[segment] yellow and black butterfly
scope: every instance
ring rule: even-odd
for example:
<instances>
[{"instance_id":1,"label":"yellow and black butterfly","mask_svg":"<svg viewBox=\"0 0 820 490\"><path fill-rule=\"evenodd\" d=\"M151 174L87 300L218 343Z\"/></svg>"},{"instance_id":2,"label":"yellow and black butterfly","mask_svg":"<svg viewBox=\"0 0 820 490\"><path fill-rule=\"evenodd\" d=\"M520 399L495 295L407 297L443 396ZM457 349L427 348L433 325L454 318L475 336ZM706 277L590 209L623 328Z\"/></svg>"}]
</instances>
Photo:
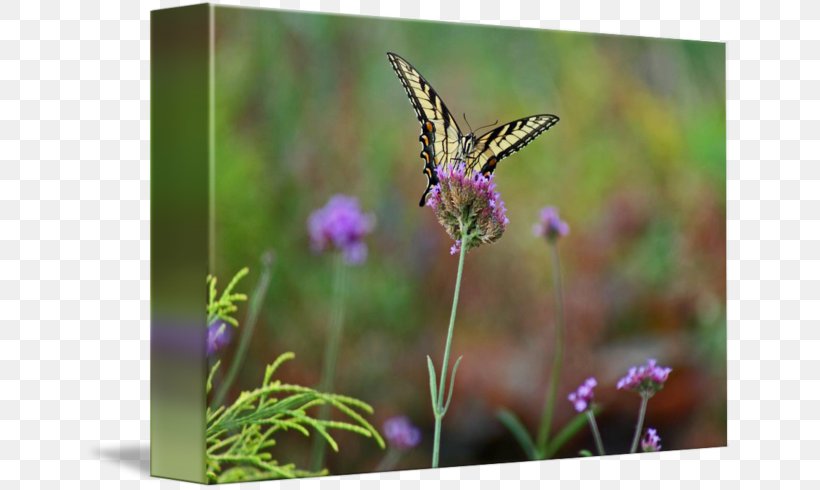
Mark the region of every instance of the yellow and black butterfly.
<instances>
[{"instance_id":1,"label":"yellow and black butterfly","mask_svg":"<svg viewBox=\"0 0 820 490\"><path fill-rule=\"evenodd\" d=\"M472 131L464 135L450 112L439 95L417 70L407 61L395 53L388 52L387 56L405 89L421 125L421 134L419 139L422 144L421 157L424 161L424 172L429 181L418 205L423 206L429 191L438 181L436 166L453 161L462 161L470 171L478 170L482 175L489 176L495 169L498 162L522 148L559 121L557 116L549 114L534 115L496 126L477 137Z\"/></svg>"}]
</instances>

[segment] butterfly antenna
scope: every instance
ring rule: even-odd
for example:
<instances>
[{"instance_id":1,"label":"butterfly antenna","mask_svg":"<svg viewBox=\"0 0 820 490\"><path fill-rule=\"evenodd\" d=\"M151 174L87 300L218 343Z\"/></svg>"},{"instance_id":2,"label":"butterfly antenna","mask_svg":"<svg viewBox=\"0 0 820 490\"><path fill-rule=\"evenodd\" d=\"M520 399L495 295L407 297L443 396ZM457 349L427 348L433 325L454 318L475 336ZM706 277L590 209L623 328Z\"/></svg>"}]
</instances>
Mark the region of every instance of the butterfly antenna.
<instances>
[{"instance_id":1,"label":"butterfly antenna","mask_svg":"<svg viewBox=\"0 0 820 490\"><path fill-rule=\"evenodd\" d=\"M470 130L470 133L474 133L474 132L471 127L469 122L468 121L466 117L466 113L463 113L462 115L465 122Z\"/></svg>"},{"instance_id":2,"label":"butterfly antenna","mask_svg":"<svg viewBox=\"0 0 820 490\"><path fill-rule=\"evenodd\" d=\"M498 120L497 120L494 122L480 127L475 130L477 132L482 129L490 127L495 126L498 124Z\"/></svg>"}]
</instances>

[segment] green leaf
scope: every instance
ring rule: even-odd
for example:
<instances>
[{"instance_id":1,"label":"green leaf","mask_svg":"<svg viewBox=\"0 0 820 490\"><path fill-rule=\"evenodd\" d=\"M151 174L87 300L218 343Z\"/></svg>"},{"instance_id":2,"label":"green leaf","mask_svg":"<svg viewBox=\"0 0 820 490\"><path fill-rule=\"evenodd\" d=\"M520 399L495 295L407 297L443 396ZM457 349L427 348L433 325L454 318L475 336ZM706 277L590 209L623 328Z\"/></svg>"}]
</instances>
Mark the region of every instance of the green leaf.
<instances>
[{"instance_id":1,"label":"green leaf","mask_svg":"<svg viewBox=\"0 0 820 490\"><path fill-rule=\"evenodd\" d=\"M591 457L595 455L590 451L586 449L584 449L579 451L579 456L586 457Z\"/></svg>"},{"instance_id":2,"label":"green leaf","mask_svg":"<svg viewBox=\"0 0 820 490\"><path fill-rule=\"evenodd\" d=\"M277 357L275 361L267 367L265 377L263 381L263 385L268 385L272 376L279 367L285 362L291 360L295 358L295 354L292 352L286 352Z\"/></svg>"},{"instance_id":3,"label":"green leaf","mask_svg":"<svg viewBox=\"0 0 820 490\"><path fill-rule=\"evenodd\" d=\"M228 408L221 407L211 414L206 432L207 448L206 455L210 480L238 481L256 478L263 474L268 475L259 478L290 478L309 475L296 469L293 464L279 465L271 461L271 454L263 451L274 446L277 442L272 437L276 431L293 429L310 436L305 426L313 428L316 435L323 437L335 452L339 450L338 445L327 429L343 430L376 439L380 447L384 448L384 442L377 430L351 407L356 407L365 412L373 411L368 404L346 396L319 393L312 389L288 384L286 392L293 393L281 400L271 399L262 404L257 402L259 398L282 386L277 380L271 386L244 393ZM306 410L311 406L329 403L351 418L354 423L333 420L319 421L307 415ZM226 437L233 429L240 429L239 433ZM230 476L224 476L230 470ZM230 466L223 471L225 465Z\"/></svg>"},{"instance_id":4,"label":"green leaf","mask_svg":"<svg viewBox=\"0 0 820 490\"><path fill-rule=\"evenodd\" d=\"M373 411L372 406L358 399L343 395L335 394L323 393L322 396L327 399L331 398L335 400L343 403L347 405L355 407L372 415Z\"/></svg>"},{"instance_id":5,"label":"green leaf","mask_svg":"<svg viewBox=\"0 0 820 490\"><path fill-rule=\"evenodd\" d=\"M373 437L379 446L383 449L386 447L383 439L378 431L363 417L343 403L340 402L333 398L328 399L336 409L342 412L370 432Z\"/></svg>"},{"instance_id":6,"label":"green leaf","mask_svg":"<svg viewBox=\"0 0 820 490\"><path fill-rule=\"evenodd\" d=\"M321 393L311 388L283 383L274 377L280 365L294 357L292 353L282 354L265 369L261 386L249 391L242 391L232 403L222 404L223 396L230 385L230 373L242 362L236 363L241 356L237 351L229 374L217 388L212 407L206 409L206 431L205 473L210 483L326 475L328 471L310 472L298 469L293 463L278 463L269 451L277 444L276 436L281 431L293 430L309 437L322 437L334 451L339 451L339 445L329 431L338 430L373 439L383 450L386 445L381 435L365 417L373 413L373 406L355 398L331 393ZM234 302L247 300L248 296L232 291L239 281L248 271L244 268L231 280L217 301L216 277L208 276L208 324L217 319L231 325L237 325L236 319L230 314L239 310ZM258 285L250 301L250 305L241 340L247 342L261 303L264 288ZM331 405L349 420L319 420L310 415L318 405ZM206 382L207 393L211 391L219 364L218 360L210 370ZM266 287L269 270L265 269L259 283Z\"/></svg>"},{"instance_id":7,"label":"green leaf","mask_svg":"<svg viewBox=\"0 0 820 490\"><path fill-rule=\"evenodd\" d=\"M442 412L442 417L446 413L450 405L453 393L454 387L454 382L456 375L456 373L463 356L459 356L454 365L451 375L450 384L446 402L444 405Z\"/></svg>"},{"instance_id":8,"label":"green leaf","mask_svg":"<svg viewBox=\"0 0 820 490\"><path fill-rule=\"evenodd\" d=\"M545 451L544 458L548 459L555 455L557 451L582 429L586 426L588 422L586 413L579 413L564 426L553 438ZM598 413L600 409L594 406L592 409L594 413Z\"/></svg>"},{"instance_id":9,"label":"green leaf","mask_svg":"<svg viewBox=\"0 0 820 490\"><path fill-rule=\"evenodd\" d=\"M322 425L330 429L339 429L344 430L362 435L366 437L372 437L371 432L359 426L350 423L330 420L322 421Z\"/></svg>"},{"instance_id":10,"label":"green leaf","mask_svg":"<svg viewBox=\"0 0 820 490\"><path fill-rule=\"evenodd\" d=\"M506 409L502 409L497 412L497 416L513 435L529 459L537 459L537 449L528 431L518 417L512 412Z\"/></svg>"},{"instance_id":11,"label":"green leaf","mask_svg":"<svg viewBox=\"0 0 820 490\"><path fill-rule=\"evenodd\" d=\"M282 429L287 430L291 428L297 431L306 436L309 436L309 431L302 425L297 422L293 421L282 420L278 420L274 423L277 429Z\"/></svg>"},{"instance_id":12,"label":"green leaf","mask_svg":"<svg viewBox=\"0 0 820 490\"><path fill-rule=\"evenodd\" d=\"M211 391L213 378L220 365L221 361L222 360L217 360L211 369L208 377L206 383L206 395Z\"/></svg>"},{"instance_id":13,"label":"green leaf","mask_svg":"<svg viewBox=\"0 0 820 490\"><path fill-rule=\"evenodd\" d=\"M211 412L209 408L205 410L209 412L206 418L207 420L207 424L210 426L214 420L221 416L225 409L225 407L223 406Z\"/></svg>"},{"instance_id":14,"label":"green leaf","mask_svg":"<svg viewBox=\"0 0 820 490\"><path fill-rule=\"evenodd\" d=\"M304 421L306 424L311 426L323 437L333 450L334 452L338 452L339 448L337 443L333 438L318 421L309 418L305 418Z\"/></svg>"},{"instance_id":15,"label":"green leaf","mask_svg":"<svg viewBox=\"0 0 820 490\"><path fill-rule=\"evenodd\" d=\"M430 385L431 401L434 413L438 413L437 387L435 370L433 362L429 355L427 357L428 364L429 380Z\"/></svg>"},{"instance_id":16,"label":"green leaf","mask_svg":"<svg viewBox=\"0 0 820 490\"><path fill-rule=\"evenodd\" d=\"M249 273L249 267L245 267L237 272L223 291L222 298L229 298L231 295L233 289L239 281Z\"/></svg>"}]
</instances>

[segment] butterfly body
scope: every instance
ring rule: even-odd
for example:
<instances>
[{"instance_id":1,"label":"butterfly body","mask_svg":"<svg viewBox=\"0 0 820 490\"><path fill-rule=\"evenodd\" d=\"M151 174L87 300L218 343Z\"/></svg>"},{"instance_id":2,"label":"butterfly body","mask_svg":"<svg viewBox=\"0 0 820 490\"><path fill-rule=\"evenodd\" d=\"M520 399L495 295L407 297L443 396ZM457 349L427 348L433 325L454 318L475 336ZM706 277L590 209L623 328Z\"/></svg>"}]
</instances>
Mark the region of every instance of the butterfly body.
<instances>
[{"instance_id":1,"label":"butterfly body","mask_svg":"<svg viewBox=\"0 0 820 490\"><path fill-rule=\"evenodd\" d=\"M438 183L436 167L454 161L464 162L469 170L487 176L493 173L499 161L521 149L545 131L557 123L560 118L550 114L542 114L530 116L497 126L479 135L471 132L464 134L439 95L420 73L405 59L394 53L387 53L388 59L407 93L421 126L421 132L419 139L422 145L420 156L424 162L423 171L428 180L427 187L421 197L420 206L424 205L427 195L432 187Z\"/></svg>"},{"instance_id":2,"label":"butterfly body","mask_svg":"<svg viewBox=\"0 0 820 490\"><path fill-rule=\"evenodd\" d=\"M460 161L466 159L471 153L476 144L477 139L472 132L467 135L462 137L458 149L458 153L455 159Z\"/></svg>"}]
</instances>

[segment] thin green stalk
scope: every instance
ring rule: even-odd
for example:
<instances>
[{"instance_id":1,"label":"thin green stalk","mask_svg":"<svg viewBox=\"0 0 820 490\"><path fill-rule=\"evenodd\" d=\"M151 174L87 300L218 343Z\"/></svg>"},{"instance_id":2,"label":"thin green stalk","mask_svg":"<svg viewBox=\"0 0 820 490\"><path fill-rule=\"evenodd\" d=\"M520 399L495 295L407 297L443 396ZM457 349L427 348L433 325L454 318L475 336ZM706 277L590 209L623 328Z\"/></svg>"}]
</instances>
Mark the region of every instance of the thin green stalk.
<instances>
[{"instance_id":1,"label":"thin green stalk","mask_svg":"<svg viewBox=\"0 0 820 490\"><path fill-rule=\"evenodd\" d=\"M377 466L375 470L377 472L382 472L391 471L394 469L401 458L403 451L390 447L387 451L385 455Z\"/></svg>"},{"instance_id":2,"label":"thin green stalk","mask_svg":"<svg viewBox=\"0 0 820 490\"><path fill-rule=\"evenodd\" d=\"M649 398L651 398L646 394L641 393L641 404L637 423L630 451L630 453L634 453L637 451L638 443L639 442L646 411Z\"/></svg>"},{"instance_id":3,"label":"thin green stalk","mask_svg":"<svg viewBox=\"0 0 820 490\"><path fill-rule=\"evenodd\" d=\"M467 251L467 233L462 229L462 235L458 267L453 300L450 320L443 358L437 398L434 411L435 421L434 442L432 460L432 467L437 468L439 464L441 429L442 420L446 412L444 399L445 393L445 384L449 367L449 361L452 341L457 310L465 256ZM453 385L454 379L451 379L449 396L452 396Z\"/></svg>"},{"instance_id":4,"label":"thin green stalk","mask_svg":"<svg viewBox=\"0 0 820 490\"><path fill-rule=\"evenodd\" d=\"M214 397L212 405L214 409L223 405L225 398L231 387L242 365L253 335L254 330L271 278L271 272L273 261L273 256L271 252L266 252L261 258L262 268L261 273L250 299L247 314L245 320L242 324L240 337L235 355L224 379L221 383ZM229 326L225 327L234 328Z\"/></svg>"},{"instance_id":5,"label":"thin green stalk","mask_svg":"<svg viewBox=\"0 0 820 490\"><path fill-rule=\"evenodd\" d=\"M347 267L341 254L337 253L334 259L334 277L332 297L332 308L328 328L328 337L326 343L323 364L323 368L318 390L327 393L333 390L336 366L343 332L344 312L344 296ZM315 437L312 442L311 461L311 467L313 471L320 471L325 465L325 454L327 445L323 438ZM325 404L319 407L318 420L327 420L330 415L330 404Z\"/></svg>"},{"instance_id":6,"label":"thin green stalk","mask_svg":"<svg viewBox=\"0 0 820 490\"><path fill-rule=\"evenodd\" d=\"M434 444L433 447L433 453L431 467L434 468L438 468L439 462L439 456L441 433L441 424L443 416L440 416L437 412L435 415Z\"/></svg>"},{"instance_id":7,"label":"thin green stalk","mask_svg":"<svg viewBox=\"0 0 820 490\"><path fill-rule=\"evenodd\" d=\"M555 299L556 317L555 339L553 361L548 390L545 397L541 423L538 434L537 445L540 453L544 454L548 445L553 416L555 400L563 361L564 326L563 291L561 269L556 240L550 241L553 273L553 287Z\"/></svg>"},{"instance_id":8,"label":"thin green stalk","mask_svg":"<svg viewBox=\"0 0 820 490\"><path fill-rule=\"evenodd\" d=\"M588 418L590 427L594 438L598 454L602 456L605 455L605 452L602 441L593 410L586 410L586 414Z\"/></svg>"}]
</instances>

